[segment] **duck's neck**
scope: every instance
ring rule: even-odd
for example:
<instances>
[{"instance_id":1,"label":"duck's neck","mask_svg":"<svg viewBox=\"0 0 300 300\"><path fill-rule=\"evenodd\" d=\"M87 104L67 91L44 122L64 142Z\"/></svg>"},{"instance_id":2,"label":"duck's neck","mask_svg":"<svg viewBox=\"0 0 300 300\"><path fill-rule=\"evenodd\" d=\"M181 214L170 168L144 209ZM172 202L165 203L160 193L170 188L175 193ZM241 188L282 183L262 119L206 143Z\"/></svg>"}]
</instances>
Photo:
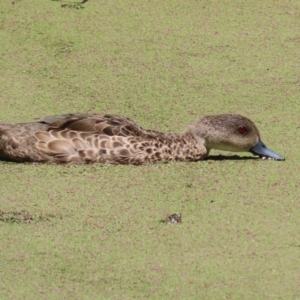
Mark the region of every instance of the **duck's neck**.
<instances>
[{"instance_id":1,"label":"duck's neck","mask_svg":"<svg viewBox=\"0 0 300 300\"><path fill-rule=\"evenodd\" d=\"M197 142L189 132L182 134L171 135L164 134L158 135L153 138L147 139L136 146L138 155L133 155L131 163L136 164L141 164L145 162L149 162L151 163L159 161L197 161L202 159L206 157L207 152L205 147Z\"/></svg>"}]
</instances>

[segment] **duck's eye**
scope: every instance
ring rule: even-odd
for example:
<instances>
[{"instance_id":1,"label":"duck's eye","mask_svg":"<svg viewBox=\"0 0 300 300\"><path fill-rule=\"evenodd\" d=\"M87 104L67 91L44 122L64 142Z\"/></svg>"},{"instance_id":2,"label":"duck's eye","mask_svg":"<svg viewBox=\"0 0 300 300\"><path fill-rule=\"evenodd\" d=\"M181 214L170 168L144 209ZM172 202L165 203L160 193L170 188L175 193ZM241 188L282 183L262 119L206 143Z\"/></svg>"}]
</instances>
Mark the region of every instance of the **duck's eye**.
<instances>
[{"instance_id":1,"label":"duck's eye","mask_svg":"<svg viewBox=\"0 0 300 300\"><path fill-rule=\"evenodd\" d=\"M238 127L238 132L242 134L246 134L247 133L247 129L243 126L239 126L241 127Z\"/></svg>"}]
</instances>

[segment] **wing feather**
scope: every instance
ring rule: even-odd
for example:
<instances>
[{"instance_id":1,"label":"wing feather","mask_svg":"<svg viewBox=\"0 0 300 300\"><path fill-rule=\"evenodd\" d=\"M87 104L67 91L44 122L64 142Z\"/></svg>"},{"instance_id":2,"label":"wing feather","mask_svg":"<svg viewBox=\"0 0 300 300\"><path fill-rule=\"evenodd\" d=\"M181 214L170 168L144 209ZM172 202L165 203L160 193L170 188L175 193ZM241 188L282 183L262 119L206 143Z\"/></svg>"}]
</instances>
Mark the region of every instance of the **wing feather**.
<instances>
[{"instance_id":1,"label":"wing feather","mask_svg":"<svg viewBox=\"0 0 300 300\"><path fill-rule=\"evenodd\" d=\"M156 138L160 136L164 138L165 134L158 132L144 129L138 125L133 121L127 118L114 115L103 115L93 114L89 115L85 114L66 114L55 116L46 117L41 121L48 124L49 128L48 130L63 130L67 129L79 132L97 133L109 136L121 136L126 137L130 136L139 137L149 138L154 137Z\"/></svg>"}]
</instances>

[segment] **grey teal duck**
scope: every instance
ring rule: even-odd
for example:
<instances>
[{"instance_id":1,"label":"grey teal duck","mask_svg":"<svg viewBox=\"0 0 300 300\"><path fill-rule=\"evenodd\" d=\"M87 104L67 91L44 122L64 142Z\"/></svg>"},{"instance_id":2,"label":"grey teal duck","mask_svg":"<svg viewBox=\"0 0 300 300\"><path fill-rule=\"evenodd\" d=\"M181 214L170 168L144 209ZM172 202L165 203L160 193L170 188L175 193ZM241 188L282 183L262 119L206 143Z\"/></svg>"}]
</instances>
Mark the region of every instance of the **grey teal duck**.
<instances>
[{"instance_id":1,"label":"grey teal duck","mask_svg":"<svg viewBox=\"0 0 300 300\"><path fill-rule=\"evenodd\" d=\"M145 163L154 163L160 161L198 161L204 159L208 156L211 149L239 152L249 152L265 159L284 160L284 157L268 149L261 140L259 131L252 121L238 114L226 114L202 117L189 127L185 133L177 134L167 134L151 130L145 130L130 119L114 115L82 114L67 114L47 117L38 122L24 123L15 124L0 123L0 159L19 162L85 163L120 164L130 164L139 165Z\"/></svg>"}]
</instances>

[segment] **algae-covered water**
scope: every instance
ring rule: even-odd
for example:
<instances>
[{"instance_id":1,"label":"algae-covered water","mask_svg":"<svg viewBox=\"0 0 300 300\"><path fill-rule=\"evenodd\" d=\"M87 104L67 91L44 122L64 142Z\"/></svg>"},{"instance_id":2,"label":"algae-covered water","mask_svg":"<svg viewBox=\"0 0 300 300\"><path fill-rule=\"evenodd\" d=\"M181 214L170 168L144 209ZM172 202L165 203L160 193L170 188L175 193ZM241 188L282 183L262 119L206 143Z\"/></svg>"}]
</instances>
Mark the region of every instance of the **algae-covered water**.
<instances>
[{"instance_id":1,"label":"algae-covered water","mask_svg":"<svg viewBox=\"0 0 300 300\"><path fill-rule=\"evenodd\" d=\"M41 116L74 112L119 114L133 119L145 128L169 132L181 132L199 116L222 113L239 113L252 119L257 125L267 146L286 157L284 162L249 159L250 154L238 154L245 159L236 159L236 154L214 151L213 156L223 155L223 159L211 159L197 163L176 163L139 166L111 166L89 165L83 166L0 163L0 239L1 243L0 266L0 299L300 299L300 198L299 194L300 94L299 70L300 64L300 1L131 1L88 1L81 6L67 2L44 0L18 0L0 2L0 120L10 122L30 121ZM182 214L182 224L171 224L160 222L173 212Z\"/></svg>"}]
</instances>

